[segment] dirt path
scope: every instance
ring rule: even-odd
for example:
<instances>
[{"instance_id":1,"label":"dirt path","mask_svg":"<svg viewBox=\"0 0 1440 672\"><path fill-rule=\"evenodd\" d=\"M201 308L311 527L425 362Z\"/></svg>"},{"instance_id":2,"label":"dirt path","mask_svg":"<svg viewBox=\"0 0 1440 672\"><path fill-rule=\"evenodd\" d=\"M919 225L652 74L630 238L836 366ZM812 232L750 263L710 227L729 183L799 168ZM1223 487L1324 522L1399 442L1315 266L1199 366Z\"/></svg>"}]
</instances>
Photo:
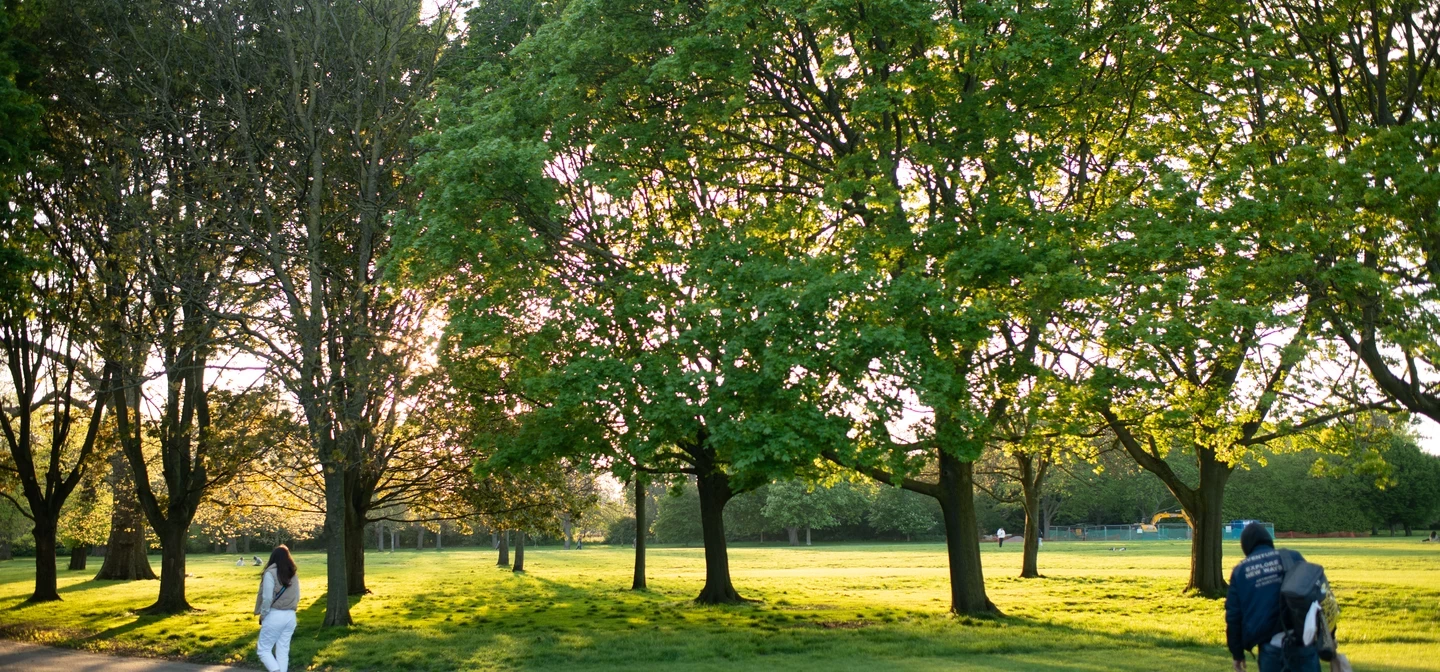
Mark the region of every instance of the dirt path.
<instances>
[{"instance_id":1,"label":"dirt path","mask_svg":"<svg viewBox=\"0 0 1440 672\"><path fill-rule=\"evenodd\" d=\"M239 668L222 666L189 664L158 659L127 658L0 640L0 670L35 672L233 672Z\"/></svg>"}]
</instances>

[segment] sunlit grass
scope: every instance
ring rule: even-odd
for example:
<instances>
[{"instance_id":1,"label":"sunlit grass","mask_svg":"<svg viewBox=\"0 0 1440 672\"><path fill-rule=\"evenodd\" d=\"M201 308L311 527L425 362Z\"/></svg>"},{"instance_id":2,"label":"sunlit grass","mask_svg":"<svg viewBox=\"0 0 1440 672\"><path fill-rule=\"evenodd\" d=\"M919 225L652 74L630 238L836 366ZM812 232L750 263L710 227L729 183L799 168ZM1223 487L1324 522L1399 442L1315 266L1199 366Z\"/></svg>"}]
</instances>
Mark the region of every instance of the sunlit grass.
<instances>
[{"instance_id":1,"label":"sunlit grass","mask_svg":"<svg viewBox=\"0 0 1440 672\"><path fill-rule=\"evenodd\" d=\"M937 544L737 547L730 552L736 587L756 603L733 607L698 607L689 602L703 582L703 559L699 548L652 548L649 593L629 592L632 550L593 546L580 551L527 548L527 574L518 575L496 568L489 548L371 553L368 558L371 593L353 604L357 626L346 631L322 630L324 575L322 554L299 555L304 591L291 668L364 670L639 669L929 670L980 669L1226 669L1222 602L1183 597L1189 548L1182 542L1131 543L1123 553L1098 543L1048 544L1041 557L1042 580L1018 580L1019 544L1000 550L986 544L984 558L990 597L1007 615L995 620L956 619L948 615L944 548ZM0 563L0 623L4 636L92 650L257 665L253 649L256 624L251 614L259 568L233 566L234 556L194 555L190 561L189 598L200 611L164 619L133 613L153 601L156 582L93 582L90 572L61 572L63 604L24 605L34 568L26 558ZM1297 541L1289 544L1325 565L1344 606L1341 644L1360 670L1440 670L1440 547L1409 539ZM1230 547L1226 563L1236 561L1240 550Z\"/></svg>"}]
</instances>

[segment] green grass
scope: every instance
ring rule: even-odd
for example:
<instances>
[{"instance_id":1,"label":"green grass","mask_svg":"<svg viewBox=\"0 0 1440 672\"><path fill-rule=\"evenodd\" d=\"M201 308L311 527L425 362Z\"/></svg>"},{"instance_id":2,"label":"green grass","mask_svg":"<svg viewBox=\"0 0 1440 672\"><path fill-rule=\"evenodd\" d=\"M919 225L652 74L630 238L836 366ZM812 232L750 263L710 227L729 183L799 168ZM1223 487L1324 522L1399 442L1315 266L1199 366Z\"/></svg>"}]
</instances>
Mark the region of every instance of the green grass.
<instances>
[{"instance_id":1,"label":"green grass","mask_svg":"<svg viewBox=\"0 0 1440 672\"><path fill-rule=\"evenodd\" d=\"M368 564L371 594L352 602L357 626L346 631L321 630L324 581L322 554L300 554L303 593L291 669L398 670L731 670L740 668L786 670L1083 670L1228 669L1221 602L1181 596L1188 565L1188 546L1181 542L1149 542L1113 554L1101 543L1051 543L1041 555L1042 580L1019 580L1019 544L1000 550L986 544L984 558L990 597L1007 615L991 621L948 617L944 548L936 544L735 547L730 551L735 584L742 594L759 602L735 607L698 607L689 602L703 581L703 558L698 548L657 548L650 551L650 593L629 592L632 551L594 546L581 551L527 549L527 575L496 569L491 550L370 552ZM153 600L156 582L94 582L90 572L61 572L62 604L26 605L34 565L27 558L0 563L0 632L2 636L82 649L255 665L253 602L259 568L233 566L233 556L193 555L190 560L189 599L199 612L162 618L134 614ZM1440 671L1440 548L1411 539L1307 540L1286 543L1326 566L1344 609L1340 629L1342 647L1359 670ZM1229 547L1227 564L1238 559L1239 549Z\"/></svg>"}]
</instances>

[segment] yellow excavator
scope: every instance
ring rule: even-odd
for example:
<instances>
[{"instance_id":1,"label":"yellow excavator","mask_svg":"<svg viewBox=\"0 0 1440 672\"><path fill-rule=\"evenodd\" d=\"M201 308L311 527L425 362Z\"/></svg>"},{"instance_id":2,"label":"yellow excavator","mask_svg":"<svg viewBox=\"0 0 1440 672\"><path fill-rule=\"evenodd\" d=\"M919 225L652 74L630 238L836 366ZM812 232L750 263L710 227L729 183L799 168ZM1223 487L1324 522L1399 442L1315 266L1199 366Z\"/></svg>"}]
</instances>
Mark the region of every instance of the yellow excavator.
<instances>
[{"instance_id":1,"label":"yellow excavator","mask_svg":"<svg viewBox=\"0 0 1440 672\"><path fill-rule=\"evenodd\" d=\"M1166 511L1155 514L1149 523L1140 523L1139 528L1144 532L1154 533L1158 531L1157 526L1161 521L1171 519L1179 519L1189 524L1190 522L1187 516L1181 511Z\"/></svg>"}]
</instances>

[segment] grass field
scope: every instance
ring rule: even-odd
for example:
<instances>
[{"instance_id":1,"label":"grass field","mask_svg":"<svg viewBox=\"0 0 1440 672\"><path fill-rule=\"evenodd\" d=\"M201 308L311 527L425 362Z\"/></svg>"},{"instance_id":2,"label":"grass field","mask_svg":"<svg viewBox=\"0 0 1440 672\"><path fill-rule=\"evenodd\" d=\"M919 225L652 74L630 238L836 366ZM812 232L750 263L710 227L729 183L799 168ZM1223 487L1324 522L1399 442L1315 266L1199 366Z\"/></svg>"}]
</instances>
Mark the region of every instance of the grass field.
<instances>
[{"instance_id":1,"label":"grass field","mask_svg":"<svg viewBox=\"0 0 1440 672\"><path fill-rule=\"evenodd\" d=\"M690 602L703 580L703 559L699 548L652 548L649 593L629 592L632 550L595 546L579 551L528 548L526 575L496 569L492 550L457 549L369 554L370 594L353 602L357 626L345 632L321 631L324 579L322 554L300 554L303 593L291 669L396 670L734 670L1163 670L1228 669L1221 602L1180 596L1188 567L1188 546L1182 542L1133 543L1121 554L1100 543L1050 543L1041 554L1042 580L1018 580L1019 543L1001 550L986 544L984 558L989 594L1006 616L989 621L947 617L944 546L932 544L737 547L730 551L736 588L757 603L731 607L697 607ZM0 636L91 650L255 665L253 604L258 568L235 568L233 556L193 555L188 588L195 613L161 618L132 613L153 601L156 582L90 582L92 572L61 572L62 604L25 605L34 568L27 558L0 563ZM1410 539L1305 540L1285 543L1326 566L1343 608L1340 643L1360 670L1403 672L1440 669L1440 547ZM1227 565L1239 559L1239 547L1228 547Z\"/></svg>"}]
</instances>

